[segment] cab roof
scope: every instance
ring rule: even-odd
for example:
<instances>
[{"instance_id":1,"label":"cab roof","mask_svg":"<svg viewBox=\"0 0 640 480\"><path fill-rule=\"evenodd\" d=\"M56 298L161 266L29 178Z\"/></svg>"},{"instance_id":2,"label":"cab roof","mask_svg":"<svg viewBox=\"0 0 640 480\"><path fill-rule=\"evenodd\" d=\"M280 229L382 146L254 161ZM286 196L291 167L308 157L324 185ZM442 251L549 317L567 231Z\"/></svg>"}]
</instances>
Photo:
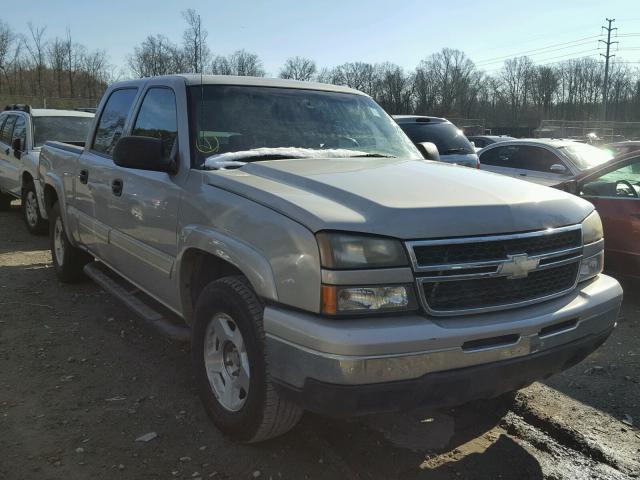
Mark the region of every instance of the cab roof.
<instances>
[{"instance_id":1,"label":"cab roof","mask_svg":"<svg viewBox=\"0 0 640 480\"><path fill-rule=\"evenodd\" d=\"M94 117L93 113L75 110L53 109L39 109L35 108L30 110L33 117L43 117L52 116L61 117L65 116L74 117Z\"/></svg>"}]
</instances>

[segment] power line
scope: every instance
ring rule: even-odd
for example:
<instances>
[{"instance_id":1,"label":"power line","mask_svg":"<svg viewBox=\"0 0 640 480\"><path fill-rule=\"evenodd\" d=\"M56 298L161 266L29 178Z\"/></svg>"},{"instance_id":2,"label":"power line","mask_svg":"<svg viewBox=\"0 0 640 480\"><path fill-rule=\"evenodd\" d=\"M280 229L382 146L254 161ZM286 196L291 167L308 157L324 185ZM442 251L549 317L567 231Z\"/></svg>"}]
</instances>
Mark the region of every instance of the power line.
<instances>
[{"instance_id":1,"label":"power line","mask_svg":"<svg viewBox=\"0 0 640 480\"><path fill-rule=\"evenodd\" d=\"M571 44L575 44L578 42L582 42L586 40L594 39L599 37L602 35L592 35L594 36L585 37L571 41L551 45L531 50L523 51L507 55L480 60L477 64L485 64L489 62L494 63L493 60L497 60L519 56L543 50L547 50L555 47L568 46L564 48L571 48L579 45L569 45Z\"/></svg>"}]
</instances>

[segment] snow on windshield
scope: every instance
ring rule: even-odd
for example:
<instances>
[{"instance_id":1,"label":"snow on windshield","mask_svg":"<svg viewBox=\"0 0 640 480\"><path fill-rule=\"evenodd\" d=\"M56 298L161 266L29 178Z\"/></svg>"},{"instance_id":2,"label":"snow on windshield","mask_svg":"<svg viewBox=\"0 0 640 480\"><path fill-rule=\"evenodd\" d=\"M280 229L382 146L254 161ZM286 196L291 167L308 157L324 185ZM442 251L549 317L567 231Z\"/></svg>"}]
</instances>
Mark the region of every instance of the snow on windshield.
<instances>
[{"instance_id":1,"label":"snow on windshield","mask_svg":"<svg viewBox=\"0 0 640 480\"><path fill-rule=\"evenodd\" d=\"M345 149L317 149L286 147L275 147L269 148L265 147L242 151L224 153L212 155L205 160L204 168L217 169L222 162L251 161L252 158L268 156L281 156L284 158L343 158L364 155L368 152Z\"/></svg>"}]
</instances>

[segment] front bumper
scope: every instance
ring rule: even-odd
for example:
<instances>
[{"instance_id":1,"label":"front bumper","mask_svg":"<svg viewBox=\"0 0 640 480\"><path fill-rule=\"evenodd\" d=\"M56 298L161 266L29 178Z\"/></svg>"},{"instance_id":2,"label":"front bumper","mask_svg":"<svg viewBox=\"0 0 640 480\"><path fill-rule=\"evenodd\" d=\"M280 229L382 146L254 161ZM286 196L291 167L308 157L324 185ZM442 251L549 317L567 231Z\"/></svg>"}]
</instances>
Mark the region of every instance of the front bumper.
<instances>
[{"instance_id":1,"label":"front bumper","mask_svg":"<svg viewBox=\"0 0 640 480\"><path fill-rule=\"evenodd\" d=\"M417 315L339 320L331 320L309 314L272 307L265 309L264 321L267 349L271 375L284 392L308 409L331 415L347 415L399 409L425 404L436 406L457 404L476 399L491 397L516 389L564 369L580 361L603 342L614 327L622 299L622 289L616 280L604 275L600 275L566 296L536 305L507 311L459 317L439 318Z\"/></svg>"}]
</instances>

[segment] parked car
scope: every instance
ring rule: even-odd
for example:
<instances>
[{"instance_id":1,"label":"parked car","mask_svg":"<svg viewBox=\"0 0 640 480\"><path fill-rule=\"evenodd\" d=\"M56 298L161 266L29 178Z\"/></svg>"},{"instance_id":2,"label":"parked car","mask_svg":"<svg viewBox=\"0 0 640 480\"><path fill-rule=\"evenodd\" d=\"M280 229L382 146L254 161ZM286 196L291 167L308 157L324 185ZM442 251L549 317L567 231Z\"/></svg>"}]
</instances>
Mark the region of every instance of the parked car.
<instances>
[{"instance_id":1,"label":"parked car","mask_svg":"<svg viewBox=\"0 0 640 480\"><path fill-rule=\"evenodd\" d=\"M489 145L500 142L508 140L514 140L515 138L510 136L502 135L479 135L477 136L467 136L467 139L472 142L475 148L476 152Z\"/></svg>"},{"instance_id":2,"label":"parked car","mask_svg":"<svg viewBox=\"0 0 640 480\"><path fill-rule=\"evenodd\" d=\"M524 139L520 140L511 140L492 144L482 149L479 153L479 158L483 169L545 185L552 186L574 177L584 171L598 166L610 161L614 157L610 153L593 146L569 140L551 139Z\"/></svg>"},{"instance_id":3,"label":"parked car","mask_svg":"<svg viewBox=\"0 0 640 480\"><path fill-rule=\"evenodd\" d=\"M14 198L22 198L22 210L26 226L32 234L46 234L48 226L46 213L43 204L42 190L37 179L37 170L40 151L46 140L59 140L83 145L93 118L93 114L75 111L46 109L33 109L26 105L10 105L0 115L0 210L7 209Z\"/></svg>"},{"instance_id":4,"label":"parked car","mask_svg":"<svg viewBox=\"0 0 640 480\"><path fill-rule=\"evenodd\" d=\"M601 217L606 237L605 252L605 263L607 270L616 275L640 278L640 152L632 152L600 167L581 174L574 179L560 184L558 188L574 193L594 204Z\"/></svg>"},{"instance_id":5,"label":"parked car","mask_svg":"<svg viewBox=\"0 0 640 480\"><path fill-rule=\"evenodd\" d=\"M513 391L581 361L607 338L615 324L623 293L617 281L601 273L604 244L600 219L591 204L571 194L505 177L425 160L383 109L366 94L340 86L247 77L174 75L115 83L104 94L86 148L50 141L41 153L39 170L51 223L51 247L54 270L61 281L76 281L84 272L137 311L151 325L175 338L190 339L195 381L204 407L215 424L227 435L244 442L260 441L284 433L295 425L305 409L335 417L411 408L420 405L452 405ZM165 309L184 320L185 327L169 321Z\"/></svg>"},{"instance_id":6,"label":"parked car","mask_svg":"<svg viewBox=\"0 0 640 480\"><path fill-rule=\"evenodd\" d=\"M437 148L440 161L451 163L474 168L480 168L478 157L473 146L465 136L462 131L449 121L443 118L426 116L404 115L395 115L393 118L426 158L433 159L428 150L429 146L424 143L433 143Z\"/></svg>"},{"instance_id":7,"label":"parked car","mask_svg":"<svg viewBox=\"0 0 640 480\"><path fill-rule=\"evenodd\" d=\"M602 148L610 152L615 156L618 156L637 151L640 151L640 141L624 141L608 144L603 146Z\"/></svg>"}]
</instances>

